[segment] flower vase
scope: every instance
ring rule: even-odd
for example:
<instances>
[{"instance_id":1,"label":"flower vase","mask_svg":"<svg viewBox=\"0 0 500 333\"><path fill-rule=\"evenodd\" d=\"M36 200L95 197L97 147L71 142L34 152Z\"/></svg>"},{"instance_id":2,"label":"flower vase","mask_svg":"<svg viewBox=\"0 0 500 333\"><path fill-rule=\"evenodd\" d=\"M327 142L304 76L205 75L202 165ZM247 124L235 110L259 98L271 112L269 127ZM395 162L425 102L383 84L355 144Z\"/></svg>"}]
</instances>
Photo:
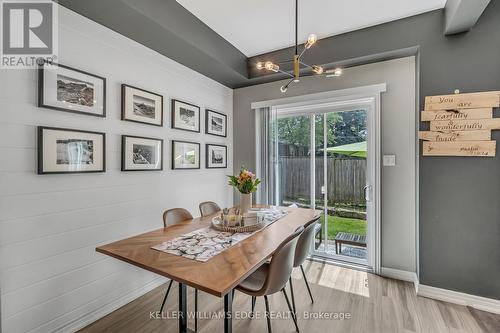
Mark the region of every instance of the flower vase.
<instances>
[{"instance_id":1,"label":"flower vase","mask_svg":"<svg viewBox=\"0 0 500 333\"><path fill-rule=\"evenodd\" d=\"M240 214L244 214L248 212L252 206L252 193L240 193L240 210L241 210Z\"/></svg>"}]
</instances>

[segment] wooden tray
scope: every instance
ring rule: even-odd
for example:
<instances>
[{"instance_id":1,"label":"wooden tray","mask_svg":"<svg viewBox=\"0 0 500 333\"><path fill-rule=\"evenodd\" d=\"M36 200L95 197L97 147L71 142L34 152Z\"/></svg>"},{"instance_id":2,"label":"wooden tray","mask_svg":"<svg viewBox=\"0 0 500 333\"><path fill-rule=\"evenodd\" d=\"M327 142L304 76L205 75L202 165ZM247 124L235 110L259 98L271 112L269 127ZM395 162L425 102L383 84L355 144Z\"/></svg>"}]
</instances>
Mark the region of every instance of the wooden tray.
<instances>
[{"instance_id":1,"label":"wooden tray","mask_svg":"<svg viewBox=\"0 0 500 333\"><path fill-rule=\"evenodd\" d=\"M212 220L212 227L217 230L225 232L240 233L248 232L252 232L258 230L262 228L266 225L265 220L263 220L257 223L249 225L241 226L223 226L220 217L214 217Z\"/></svg>"}]
</instances>

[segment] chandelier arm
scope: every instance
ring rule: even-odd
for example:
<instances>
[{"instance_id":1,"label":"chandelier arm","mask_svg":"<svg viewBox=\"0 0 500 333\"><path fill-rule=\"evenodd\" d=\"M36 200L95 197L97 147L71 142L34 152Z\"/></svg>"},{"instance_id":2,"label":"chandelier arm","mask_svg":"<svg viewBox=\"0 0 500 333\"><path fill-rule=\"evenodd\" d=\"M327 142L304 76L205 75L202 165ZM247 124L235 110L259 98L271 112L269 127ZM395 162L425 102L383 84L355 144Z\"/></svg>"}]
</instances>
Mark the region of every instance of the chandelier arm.
<instances>
[{"instance_id":1,"label":"chandelier arm","mask_svg":"<svg viewBox=\"0 0 500 333\"><path fill-rule=\"evenodd\" d=\"M280 69L279 68L278 72L285 74L292 78L294 78L294 77L291 73L284 71Z\"/></svg>"},{"instance_id":2,"label":"chandelier arm","mask_svg":"<svg viewBox=\"0 0 500 333\"><path fill-rule=\"evenodd\" d=\"M294 80L294 78L290 79L283 87L288 88L288 87Z\"/></svg>"},{"instance_id":3,"label":"chandelier arm","mask_svg":"<svg viewBox=\"0 0 500 333\"><path fill-rule=\"evenodd\" d=\"M313 66L308 64L301 61L300 60L300 64L312 69L313 67Z\"/></svg>"},{"instance_id":4,"label":"chandelier arm","mask_svg":"<svg viewBox=\"0 0 500 333\"><path fill-rule=\"evenodd\" d=\"M305 46L304 48L301 52L299 56L299 60L303 55L307 50L308 50Z\"/></svg>"}]
</instances>

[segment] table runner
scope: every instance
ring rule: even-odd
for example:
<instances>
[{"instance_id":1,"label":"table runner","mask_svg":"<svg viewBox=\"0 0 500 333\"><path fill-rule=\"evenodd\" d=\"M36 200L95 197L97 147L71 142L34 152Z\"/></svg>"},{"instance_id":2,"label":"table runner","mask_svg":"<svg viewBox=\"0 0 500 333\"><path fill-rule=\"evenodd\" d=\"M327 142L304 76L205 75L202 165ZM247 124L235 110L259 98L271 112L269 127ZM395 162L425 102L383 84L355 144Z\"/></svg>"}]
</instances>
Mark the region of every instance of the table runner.
<instances>
[{"instance_id":1,"label":"table runner","mask_svg":"<svg viewBox=\"0 0 500 333\"><path fill-rule=\"evenodd\" d=\"M266 225L262 228L253 232L241 233L234 233L218 231L210 227L206 227L175 238L152 247L153 249L167 253L181 256L186 258L204 262L217 255L226 249L249 237L255 233L261 231L271 224L287 215L287 212L280 209L265 209L261 210L251 210L254 211L259 211L264 213L264 218Z\"/></svg>"}]
</instances>

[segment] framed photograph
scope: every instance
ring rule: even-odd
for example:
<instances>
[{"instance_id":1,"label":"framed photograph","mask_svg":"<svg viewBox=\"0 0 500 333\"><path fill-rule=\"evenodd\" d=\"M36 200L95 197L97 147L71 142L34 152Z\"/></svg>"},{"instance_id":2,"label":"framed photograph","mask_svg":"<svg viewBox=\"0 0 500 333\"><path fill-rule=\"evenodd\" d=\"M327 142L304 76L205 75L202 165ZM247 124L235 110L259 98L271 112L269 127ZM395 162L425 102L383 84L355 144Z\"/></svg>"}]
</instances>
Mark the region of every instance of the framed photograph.
<instances>
[{"instance_id":1,"label":"framed photograph","mask_svg":"<svg viewBox=\"0 0 500 333\"><path fill-rule=\"evenodd\" d=\"M106 117L106 79L102 77L62 65L53 63L49 64L45 63L39 67L38 83L39 87L38 98L38 106L57 110L84 114L93 116Z\"/></svg>"},{"instance_id":2,"label":"framed photograph","mask_svg":"<svg viewBox=\"0 0 500 333\"><path fill-rule=\"evenodd\" d=\"M206 109L206 123L205 121L206 129L206 133L208 134L225 137L227 136L227 115L212 110Z\"/></svg>"},{"instance_id":3,"label":"framed photograph","mask_svg":"<svg viewBox=\"0 0 500 333\"><path fill-rule=\"evenodd\" d=\"M172 143L172 169L200 169L200 144L195 142L179 141L174 140Z\"/></svg>"},{"instance_id":4,"label":"framed photograph","mask_svg":"<svg viewBox=\"0 0 500 333\"><path fill-rule=\"evenodd\" d=\"M172 113L171 128L195 132L200 132L200 107L188 103L173 99L172 102Z\"/></svg>"},{"instance_id":5,"label":"framed photograph","mask_svg":"<svg viewBox=\"0 0 500 333\"><path fill-rule=\"evenodd\" d=\"M142 137L122 135L122 152L121 171L158 171L163 170L163 140L161 139Z\"/></svg>"},{"instance_id":6,"label":"framed photograph","mask_svg":"<svg viewBox=\"0 0 500 333\"><path fill-rule=\"evenodd\" d=\"M144 90L124 84L122 84L122 114L121 119L124 120L148 124L158 126L163 126L163 96Z\"/></svg>"},{"instance_id":7,"label":"framed photograph","mask_svg":"<svg viewBox=\"0 0 500 333\"><path fill-rule=\"evenodd\" d=\"M93 172L105 172L105 133L60 128L46 127L38 126L38 174L88 173Z\"/></svg>"},{"instance_id":8,"label":"framed photograph","mask_svg":"<svg viewBox=\"0 0 500 333\"><path fill-rule=\"evenodd\" d=\"M227 168L227 146L222 145L210 144L206 144L206 168Z\"/></svg>"}]
</instances>

